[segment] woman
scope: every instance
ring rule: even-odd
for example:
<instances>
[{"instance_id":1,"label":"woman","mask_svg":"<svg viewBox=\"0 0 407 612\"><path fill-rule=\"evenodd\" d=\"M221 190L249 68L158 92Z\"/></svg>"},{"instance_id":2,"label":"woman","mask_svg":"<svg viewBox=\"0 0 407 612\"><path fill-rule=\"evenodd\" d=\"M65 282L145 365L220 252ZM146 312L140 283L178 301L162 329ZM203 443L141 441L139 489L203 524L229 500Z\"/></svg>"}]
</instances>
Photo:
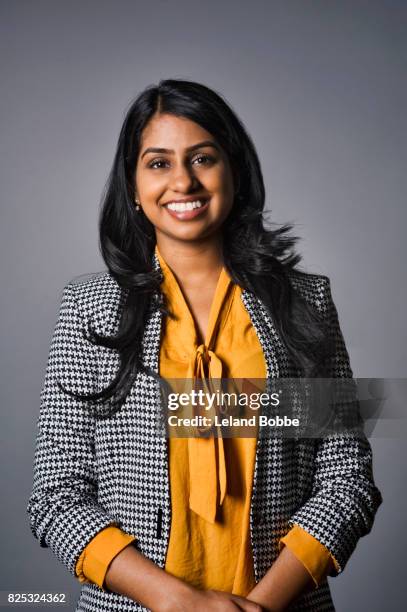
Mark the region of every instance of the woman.
<instances>
[{"instance_id":1,"label":"woman","mask_svg":"<svg viewBox=\"0 0 407 612\"><path fill-rule=\"evenodd\" d=\"M288 610L334 610L326 577L342 571L359 538L370 531L381 498L371 475L371 449L363 434L294 439L259 435L255 438L192 437L187 439L167 439L157 434L157 416L161 410L157 378L178 379L325 377L352 377L351 371L327 277L306 274L296 269L300 257L293 252L294 239L286 236L289 225L273 231L263 228L264 187L259 161L253 145L240 121L221 97L203 85L183 80L166 80L146 89L130 107L124 122L101 214L100 228L101 250L109 272L66 285L52 344L42 396L33 491L28 505L33 533L83 584L77 610L87 611Z\"/></svg>"}]
</instances>

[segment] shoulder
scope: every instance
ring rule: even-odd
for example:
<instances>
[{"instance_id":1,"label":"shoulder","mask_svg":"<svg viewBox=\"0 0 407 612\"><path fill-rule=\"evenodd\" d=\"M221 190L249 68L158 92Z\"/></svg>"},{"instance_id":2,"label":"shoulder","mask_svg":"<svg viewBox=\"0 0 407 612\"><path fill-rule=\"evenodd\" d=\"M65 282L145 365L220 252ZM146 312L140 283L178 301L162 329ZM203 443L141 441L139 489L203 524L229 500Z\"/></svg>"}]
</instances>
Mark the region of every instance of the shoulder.
<instances>
[{"instance_id":1,"label":"shoulder","mask_svg":"<svg viewBox=\"0 0 407 612\"><path fill-rule=\"evenodd\" d=\"M298 270L288 272L288 277L292 287L299 295L323 314L327 312L330 308L332 303L331 288L330 280L328 276L303 272Z\"/></svg>"},{"instance_id":2,"label":"shoulder","mask_svg":"<svg viewBox=\"0 0 407 612\"><path fill-rule=\"evenodd\" d=\"M113 333L113 328L118 322L121 310L124 304L126 293L112 276L108 270L100 272L80 275L73 278L69 282L64 288L64 294L70 302L72 307L77 309L80 315L85 321L93 323L95 330L101 333Z\"/></svg>"}]
</instances>

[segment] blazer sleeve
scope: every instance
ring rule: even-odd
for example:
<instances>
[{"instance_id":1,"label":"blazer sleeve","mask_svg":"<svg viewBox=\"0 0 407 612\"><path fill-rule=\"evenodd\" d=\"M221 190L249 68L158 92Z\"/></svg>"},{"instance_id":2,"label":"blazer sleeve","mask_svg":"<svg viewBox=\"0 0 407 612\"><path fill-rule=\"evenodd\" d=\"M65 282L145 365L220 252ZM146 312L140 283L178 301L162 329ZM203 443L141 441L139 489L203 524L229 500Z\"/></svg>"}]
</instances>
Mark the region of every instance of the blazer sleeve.
<instances>
[{"instance_id":1,"label":"blazer sleeve","mask_svg":"<svg viewBox=\"0 0 407 612\"><path fill-rule=\"evenodd\" d=\"M27 508L29 514L32 533L39 541L41 547L49 547L73 576L78 558L87 545L99 531L110 525L119 526L113 517L97 502L97 469L94 450L95 419L89 402L76 400L58 388L58 380L69 390L81 393L88 393L96 390L97 372L96 347L84 337L85 326L75 298L76 284L70 283L64 288L58 318L52 339L41 397L40 412L37 428L33 485Z\"/></svg>"},{"instance_id":2,"label":"blazer sleeve","mask_svg":"<svg viewBox=\"0 0 407 612\"><path fill-rule=\"evenodd\" d=\"M372 454L370 445L361 428L357 431L353 430L324 436L316 440L316 448L313 484L310 496L303 506L290 518L290 524L300 526L327 548L337 562L333 575L342 572L360 537L370 532L376 511L382 502L381 494L374 482L372 470ZM333 340L334 350L327 363L326 378L353 378L348 354L339 324L337 311L332 298L329 277L323 277L321 308L327 316L329 332ZM359 404L354 403L355 411Z\"/></svg>"}]
</instances>

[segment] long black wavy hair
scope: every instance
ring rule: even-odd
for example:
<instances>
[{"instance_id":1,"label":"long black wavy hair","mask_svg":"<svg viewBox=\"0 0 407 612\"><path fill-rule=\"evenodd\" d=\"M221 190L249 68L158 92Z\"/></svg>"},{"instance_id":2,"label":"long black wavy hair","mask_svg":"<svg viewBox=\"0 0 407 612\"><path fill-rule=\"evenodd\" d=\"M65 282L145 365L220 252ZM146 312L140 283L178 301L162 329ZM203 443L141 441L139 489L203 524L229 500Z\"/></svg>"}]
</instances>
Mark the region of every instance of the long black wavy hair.
<instances>
[{"instance_id":1,"label":"long black wavy hair","mask_svg":"<svg viewBox=\"0 0 407 612\"><path fill-rule=\"evenodd\" d=\"M153 268L153 256L156 242L154 227L142 212L136 212L134 175L138 157L142 132L153 115L167 113L192 120L210 133L225 151L229 159L235 182L235 198L232 210L222 228L224 263L234 282L253 293L261 299L293 361L303 376L315 376L329 350L327 330L320 314L294 291L288 277L290 271L305 274L296 267L302 257L293 250L298 238L291 235L292 225L286 224L266 230L264 220L265 188L259 160L253 143L240 120L223 97L203 84L179 79L167 79L146 88L129 107L120 134L113 164L103 197L99 223L100 249L107 268L123 291L124 300L117 336L103 336L90 329L88 339L98 345L117 350L120 357L120 365L115 379L103 391L86 395L65 391L79 399L97 402L110 401L116 412L131 388L137 373L146 370L142 362L142 340L147 319L156 308L168 315L160 289L161 275Z\"/></svg>"}]
</instances>

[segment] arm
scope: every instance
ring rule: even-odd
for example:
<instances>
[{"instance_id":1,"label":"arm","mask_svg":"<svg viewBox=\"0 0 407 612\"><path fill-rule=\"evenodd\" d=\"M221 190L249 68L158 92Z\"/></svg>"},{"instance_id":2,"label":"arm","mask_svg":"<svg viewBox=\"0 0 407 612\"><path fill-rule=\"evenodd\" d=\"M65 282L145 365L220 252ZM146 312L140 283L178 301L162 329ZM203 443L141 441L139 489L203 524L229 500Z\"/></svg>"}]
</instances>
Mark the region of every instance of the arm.
<instances>
[{"instance_id":1,"label":"arm","mask_svg":"<svg viewBox=\"0 0 407 612\"><path fill-rule=\"evenodd\" d=\"M153 612L192 612L237 612L241 610L248 612L262 612L262 607L255 602L226 592L211 590L201 591L161 569L130 545L114 558L106 575L106 586L111 590L139 602Z\"/></svg>"},{"instance_id":2,"label":"arm","mask_svg":"<svg viewBox=\"0 0 407 612\"><path fill-rule=\"evenodd\" d=\"M69 284L64 288L58 320L53 334L42 393L35 455L33 488L27 505L32 533L39 540L42 547L49 547L72 575L81 570L79 560L92 540L108 526L121 526L97 501L98 476L94 448L95 416L91 405L85 401L76 400L59 388L58 381L68 390L88 394L96 389L98 372L96 347L83 336L86 326L75 298L75 285ZM106 577L106 586L117 593L123 594L159 612L189 612L191 608L207 612L223 609L259 612L261 607L242 598L225 593L199 591L161 569L139 552L130 542L110 563Z\"/></svg>"},{"instance_id":3,"label":"arm","mask_svg":"<svg viewBox=\"0 0 407 612\"><path fill-rule=\"evenodd\" d=\"M117 524L114 518L97 503L97 472L93 447L94 429L95 424L93 412L87 403L73 399L58 387L58 380L71 391L86 393L95 390L97 375L96 347L82 337L83 322L74 297L75 285L68 284L64 289L59 316L53 335L42 393L35 456L33 489L27 507L30 518L30 526L34 536L39 540L42 547L49 547L71 574L75 576L75 565L84 548L96 534L107 526Z\"/></svg>"},{"instance_id":4,"label":"arm","mask_svg":"<svg viewBox=\"0 0 407 612\"><path fill-rule=\"evenodd\" d=\"M300 527L295 525L280 542L280 554L267 573L248 595L248 599L262 605L264 610L271 612L278 612L283 610L300 595L318 586L326 576L330 572L336 567L336 562L325 547Z\"/></svg>"},{"instance_id":5,"label":"arm","mask_svg":"<svg viewBox=\"0 0 407 612\"><path fill-rule=\"evenodd\" d=\"M335 576L343 570L359 539L370 531L375 514L382 501L381 495L374 483L372 472L372 460L370 444L360 430L355 434L347 432L343 435L329 435L317 441L314 480L310 497L289 521L291 526L296 525L312 536L330 552L330 559L320 576L328 575ZM311 575L303 564L288 547L284 547L273 565L268 572L247 597L262 604L266 610L282 610L304 593L313 587ZM321 309L325 312L334 348L334 352L327 362L326 377L337 378L353 378L347 351L340 328L336 308L332 299L329 279L325 278Z\"/></svg>"},{"instance_id":6,"label":"arm","mask_svg":"<svg viewBox=\"0 0 407 612\"><path fill-rule=\"evenodd\" d=\"M262 605L264 610L271 612L276 612L284 609L300 595L316 587L325 579L326 575L336 567L336 562L325 548L314 538L298 526L294 526L286 536L280 540L280 553L276 561L267 573L248 595L248 599L257 602ZM283 550L286 546L287 551Z\"/></svg>"},{"instance_id":7,"label":"arm","mask_svg":"<svg viewBox=\"0 0 407 612\"><path fill-rule=\"evenodd\" d=\"M280 552L284 546L287 546L308 571L313 580L316 587L324 580L333 567L339 569L337 562L325 547L307 532L297 525L293 525L295 526L280 540L279 544Z\"/></svg>"},{"instance_id":8,"label":"arm","mask_svg":"<svg viewBox=\"0 0 407 612\"><path fill-rule=\"evenodd\" d=\"M94 582L105 590L116 592L136 601L155 612L188 612L191 608L205 612L221 609L227 610L224 605L228 605L230 610L245 610L249 612L261 612L261 607L243 598L225 592L207 591L200 591L168 573L160 568L131 546L135 539L116 527L108 527L96 535L82 553L77 563L76 572L81 582Z\"/></svg>"},{"instance_id":9,"label":"arm","mask_svg":"<svg viewBox=\"0 0 407 612\"><path fill-rule=\"evenodd\" d=\"M115 556L130 544L135 541L135 537L129 535L117 527L109 526L97 534L86 547L82 552L76 564L75 572L80 582L92 582L98 585L101 589L105 590L105 577L109 566Z\"/></svg>"},{"instance_id":10,"label":"arm","mask_svg":"<svg viewBox=\"0 0 407 612\"><path fill-rule=\"evenodd\" d=\"M312 588L314 583L312 577L306 569L302 562L298 560L288 547L284 547L275 561L272 566L261 580L247 596L249 600L260 604L265 612L282 612L299 596Z\"/></svg>"},{"instance_id":11,"label":"arm","mask_svg":"<svg viewBox=\"0 0 407 612\"><path fill-rule=\"evenodd\" d=\"M359 427L357 431L348 431L344 433L327 435L316 441L315 470L312 491L309 499L290 519L290 525L298 525L325 546L338 563L336 569L331 571L330 576L342 572L360 537L369 533L372 527L375 514L382 501L380 492L375 485L372 472L372 454L370 444ZM329 331L333 344L333 352L326 364L326 378L353 378L348 354L340 327L336 308L332 299L329 279L325 277L322 299L322 307L329 325ZM345 412L351 406L356 411L356 403L347 405L345 396ZM343 408L339 404L339 412Z\"/></svg>"}]
</instances>

